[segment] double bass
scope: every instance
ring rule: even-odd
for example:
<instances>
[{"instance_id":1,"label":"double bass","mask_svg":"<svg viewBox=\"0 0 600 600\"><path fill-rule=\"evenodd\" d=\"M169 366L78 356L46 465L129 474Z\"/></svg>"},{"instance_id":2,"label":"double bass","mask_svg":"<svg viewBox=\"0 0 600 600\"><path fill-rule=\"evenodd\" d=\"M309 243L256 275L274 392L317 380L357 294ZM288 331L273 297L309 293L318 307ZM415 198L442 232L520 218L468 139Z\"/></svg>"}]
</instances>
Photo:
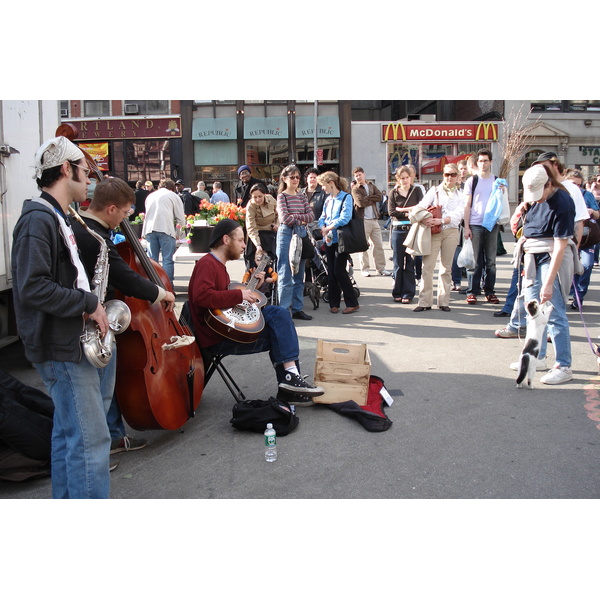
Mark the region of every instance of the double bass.
<instances>
[{"instance_id":1,"label":"double bass","mask_svg":"<svg viewBox=\"0 0 600 600\"><path fill-rule=\"evenodd\" d=\"M117 338L117 361L116 394L123 417L131 427L137 430L161 429L172 430L180 428L193 416L200 402L204 385L204 366L200 351L192 332L184 321L180 322L174 312L166 312L161 303L153 304L147 301L120 295L131 310L131 321L127 330ZM123 219L120 227L127 241L120 243L116 247L120 255L134 271L166 290L173 292L172 284L162 266L149 258L127 219ZM73 141L77 136L77 130L70 124L63 124L57 130L56 135L62 135ZM100 181L104 178L93 158L82 149L92 173L89 175Z\"/></svg>"}]
</instances>

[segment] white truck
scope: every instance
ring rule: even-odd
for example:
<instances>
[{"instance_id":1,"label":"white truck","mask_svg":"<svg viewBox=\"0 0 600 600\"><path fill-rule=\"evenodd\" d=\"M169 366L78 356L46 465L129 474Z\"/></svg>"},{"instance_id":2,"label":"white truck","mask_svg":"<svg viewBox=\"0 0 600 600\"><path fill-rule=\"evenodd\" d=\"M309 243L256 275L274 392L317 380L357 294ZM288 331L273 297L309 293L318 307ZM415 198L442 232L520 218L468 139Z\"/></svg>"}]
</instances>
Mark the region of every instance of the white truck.
<instances>
[{"instance_id":1,"label":"white truck","mask_svg":"<svg viewBox=\"0 0 600 600\"><path fill-rule=\"evenodd\" d=\"M0 288L0 348L17 339L12 298L11 256L12 232L21 212L23 201L39 192L33 176L34 157L37 150L44 141L55 136L60 122L60 103L56 100L0 100Z\"/></svg>"}]
</instances>

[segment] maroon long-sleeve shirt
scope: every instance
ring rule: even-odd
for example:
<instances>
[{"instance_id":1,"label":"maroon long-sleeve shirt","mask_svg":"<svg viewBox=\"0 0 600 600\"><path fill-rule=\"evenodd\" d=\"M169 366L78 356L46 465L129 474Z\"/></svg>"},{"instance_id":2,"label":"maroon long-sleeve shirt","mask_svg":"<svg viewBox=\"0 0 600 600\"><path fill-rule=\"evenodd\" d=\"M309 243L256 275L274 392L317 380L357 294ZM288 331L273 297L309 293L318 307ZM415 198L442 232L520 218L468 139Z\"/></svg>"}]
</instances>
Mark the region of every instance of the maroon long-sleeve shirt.
<instances>
[{"instance_id":1,"label":"maroon long-sleeve shirt","mask_svg":"<svg viewBox=\"0 0 600 600\"><path fill-rule=\"evenodd\" d=\"M209 309L220 309L229 308L241 303L243 299L242 290L238 289L228 290L230 278L225 265L209 253L202 258L196 263L188 287L188 297L193 320L193 324L200 347L208 347L225 339L208 326L205 320L205 315Z\"/></svg>"}]
</instances>

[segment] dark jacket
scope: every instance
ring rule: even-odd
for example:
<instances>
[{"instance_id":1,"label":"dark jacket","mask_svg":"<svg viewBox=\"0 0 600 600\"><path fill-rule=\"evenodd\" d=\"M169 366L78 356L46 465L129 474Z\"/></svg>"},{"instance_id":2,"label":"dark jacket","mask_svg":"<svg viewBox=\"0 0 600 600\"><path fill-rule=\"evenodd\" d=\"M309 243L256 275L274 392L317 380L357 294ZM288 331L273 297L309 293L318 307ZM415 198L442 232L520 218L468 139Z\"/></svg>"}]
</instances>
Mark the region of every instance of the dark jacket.
<instances>
[{"instance_id":1,"label":"dark jacket","mask_svg":"<svg viewBox=\"0 0 600 600\"><path fill-rule=\"evenodd\" d=\"M148 190L139 188L134 191L135 201L135 206L134 213L128 219L133 220L141 213L145 213L145 201L147 197L150 193Z\"/></svg>"},{"instance_id":2,"label":"dark jacket","mask_svg":"<svg viewBox=\"0 0 600 600\"><path fill-rule=\"evenodd\" d=\"M42 193L41 197L57 207L55 211L33 200L24 201L22 212L13 232L12 261L13 292L18 331L22 339L27 359L34 363L49 361L79 362L82 357L80 337L84 329L84 313L95 312L99 300L94 294L74 287L77 279L77 271L71 260L70 252L59 231L59 219L64 217L58 203L48 194Z\"/></svg>"},{"instance_id":3,"label":"dark jacket","mask_svg":"<svg viewBox=\"0 0 600 600\"><path fill-rule=\"evenodd\" d=\"M107 290L105 300L113 299L115 289L125 295L153 302L157 299L159 291L157 285L140 275L131 268L120 255L110 237L110 230L95 219L82 215L83 219L89 228L104 238L107 244L109 252L109 274ZM94 269L100 250L100 244L80 223L73 221L72 225L83 262L89 277L93 275Z\"/></svg>"},{"instance_id":4,"label":"dark jacket","mask_svg":"<svg viewBox=\"0 0 600 600\"><path fill-rule=\"evenodd\" d=\"M265 183L261 180L253 177L252 176L246 185L240 179L235 187L234 192L234 197L231 201L237 203L238 199L242 198L241 206L244 207L246 206L250 198L250 190L252 186L258 183Z\"/></svg>"},{"instance_id":5,"label":"dark jacket","mask_svg":"<svg viewBox=\"0 0 600 600\"><path fill-rule=\"evenodd\" d=\"M320 218L327 195L325 191L319 183L309 201L310 205L313 210L315 220L318 220ZM303 188L301 191L308 197L307 188Z\"/></svg>"},{"instance_id":6,"label":"dark jacket","mask_svg":"<svg viewBox=\"0 0 600 600\"><path fill-rule=\"evenodd\" d=\"M199 197L192 195L190 192L184 191L178 194L182 200L184 208L184 212L186 216L194 215L199 212L199 207L201 200Z\"/></svg>"}]
</instances>

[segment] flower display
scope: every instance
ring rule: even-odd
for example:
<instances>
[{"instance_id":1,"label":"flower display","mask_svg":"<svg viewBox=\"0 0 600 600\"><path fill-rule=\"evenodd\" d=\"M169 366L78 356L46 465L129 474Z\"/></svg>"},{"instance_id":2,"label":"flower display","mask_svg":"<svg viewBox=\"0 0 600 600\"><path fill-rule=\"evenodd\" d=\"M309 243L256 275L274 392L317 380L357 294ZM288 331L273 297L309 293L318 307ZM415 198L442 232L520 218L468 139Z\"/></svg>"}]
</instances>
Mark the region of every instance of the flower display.
<instances>
[{"instance_id":1,"label":"flower display","mask_svg":"<svg viewBox=\"0 0 600 600\"><path fill-rule=\"evenodd\" d=\"M140 214L136 215L134 219L130 221L130 224L142 224L144 221L145 217L145 213L138 213Z\"/></svg>"},{"instance_id":2,"label":"flower display","mask_svg":"<svg viewBox=\"0 0 600 600\"><path fill-rule=\"evenodd\" d=\"M246 209L241 207L234 203L220 203L214 204L205 199L200 202L198 213L186 217L187 238L188 242L193 234L193 228L196 226L213 226L223 219L227 218L235 220L243 227L245 222Z\"/></svg>"}]
</instances>

